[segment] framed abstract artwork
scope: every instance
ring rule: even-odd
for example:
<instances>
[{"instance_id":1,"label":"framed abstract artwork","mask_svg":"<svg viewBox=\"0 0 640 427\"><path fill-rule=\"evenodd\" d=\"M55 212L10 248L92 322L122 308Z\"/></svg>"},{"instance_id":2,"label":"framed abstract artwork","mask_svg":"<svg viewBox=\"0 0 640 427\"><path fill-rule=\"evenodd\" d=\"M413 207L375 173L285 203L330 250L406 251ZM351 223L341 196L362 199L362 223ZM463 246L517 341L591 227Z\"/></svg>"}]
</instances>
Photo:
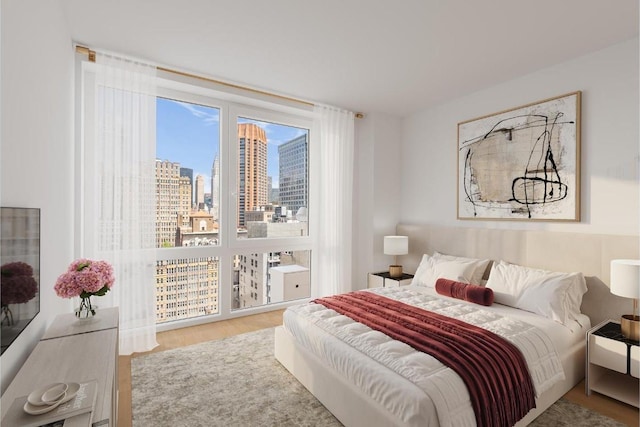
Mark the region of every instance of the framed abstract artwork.
<instances>
[{"instance_id":1,"label":"framed abstract artwork","mask_svg":"<svg viewBox=\"0 0 640 427\"><path fill-rule=\"evenodd\" d=\"M458 219L567 221L580 221L580 127L581 91L564 95L463 122L458 124Z\"/></svg>"}]
</instances>

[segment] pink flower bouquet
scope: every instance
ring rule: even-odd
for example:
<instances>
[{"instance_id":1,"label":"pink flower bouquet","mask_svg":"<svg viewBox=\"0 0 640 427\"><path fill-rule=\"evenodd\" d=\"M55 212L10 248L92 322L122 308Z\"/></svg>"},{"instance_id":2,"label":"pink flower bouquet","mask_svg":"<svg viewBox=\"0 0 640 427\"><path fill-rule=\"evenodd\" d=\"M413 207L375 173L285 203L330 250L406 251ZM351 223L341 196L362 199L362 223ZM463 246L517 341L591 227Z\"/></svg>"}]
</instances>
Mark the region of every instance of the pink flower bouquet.
<instances>
[{"instance_id":1,"label":"pink flower bouquet","mask_svg":"<svg viewBox=\"0 0 640 427\"><path fill-rule=\"evenodd\" d=\"M115 279L111 265L105 261L95 261L88 259L79 259L70 264L66 272L59 276L54 287L58 296L65 298L70 298L78 296L85 298L94 295L99 296L103 296L110 290L114 283Z\"/></svg>"}]
</instances>

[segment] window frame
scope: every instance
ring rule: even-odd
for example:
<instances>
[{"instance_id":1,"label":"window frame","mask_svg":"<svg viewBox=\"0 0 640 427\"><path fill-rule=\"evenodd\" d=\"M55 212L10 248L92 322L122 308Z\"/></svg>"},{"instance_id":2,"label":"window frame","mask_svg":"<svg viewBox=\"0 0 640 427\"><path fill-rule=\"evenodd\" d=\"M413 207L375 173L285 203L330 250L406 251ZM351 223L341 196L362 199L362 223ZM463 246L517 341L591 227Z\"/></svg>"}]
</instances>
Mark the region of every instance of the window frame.
<instances>
[{"instance_id":1,"label":"window frame","mask_svg":"<svg viewBox=\"0 0 640 427\"><path fill-rule=\"evenodd\" d=\"M156 261L173 259L211 257L219 259L218 284L218 313L156 324L157 331L169 330L280 309L306 300L288 301L232 310L233 286L233 260L235 255L248 255L256 253L310 250L311 270L315 260L316 233L314 222L316 210L314 184L314 148L313 144L314 124L312 106L298 103L288 100L225 86L209 80L158 70L156 97L171 99L216 108L220 110L220 138L219 142L220 170L220 199L231 201L226 207L221 207L219 214L220 231L219 236L219 245L202 247L156 248ZM231 129L237 129L237 118L240 117L308 129L308 180L309 184L308 231L306 236L290 237L239 239L236 230L238 174L238 155L237 132L230 135ZM82 117L86 111L83 99L78 95L78 109L76 157L77 177L75 185L77 221L76 228L75 250L77 255L82 254L85 243L91 241L92 237L84 227L85 216L93 211L83 185L84 177L93 172L84 167L85 157L90 153L92 140L84 135L80 118L92 120L92 117ZM76 79L79 95L82 87L89 87L94 75L92 71L93 64L82 57L78 57L77 69L80 78ZM310 272L311 288L313 290L313 276ZM163 303L175 302L167 300Z\"/></svg>"}]
</instances>

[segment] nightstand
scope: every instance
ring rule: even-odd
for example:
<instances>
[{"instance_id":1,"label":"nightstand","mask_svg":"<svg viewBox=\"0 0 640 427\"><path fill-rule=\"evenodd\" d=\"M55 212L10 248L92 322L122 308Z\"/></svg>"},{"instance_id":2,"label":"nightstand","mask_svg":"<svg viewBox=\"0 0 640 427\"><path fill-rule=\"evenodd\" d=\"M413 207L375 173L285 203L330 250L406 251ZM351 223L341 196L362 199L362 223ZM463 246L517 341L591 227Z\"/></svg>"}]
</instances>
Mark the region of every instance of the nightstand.
<instances>
[{"instance_id":1,"label":"nightstand","mask_svg":"<svg viewBox=\"0 0 640 427\"><path fill-rule=\"evenodd\" d=\"M395 278L391 278L388 271L383 272L371 273L368 274L368 288L391 287L395 287L410 284L414 276L413 274L403 273L402 277Z\"/></svg>"},{"instance_id":2,"label":"nightstand","mask_svg":"<svg viewBox=\"0 0 640 427\"><path fill-rule=\"evenodd\" d=\"M640 342L625 339L621 333L620 323L611 320L607 320L597 325L587 332L586 392L589 396L592 390L636 407L640 407L640 393L639 389L640 383Z\"/></svg>"}]
</instances>

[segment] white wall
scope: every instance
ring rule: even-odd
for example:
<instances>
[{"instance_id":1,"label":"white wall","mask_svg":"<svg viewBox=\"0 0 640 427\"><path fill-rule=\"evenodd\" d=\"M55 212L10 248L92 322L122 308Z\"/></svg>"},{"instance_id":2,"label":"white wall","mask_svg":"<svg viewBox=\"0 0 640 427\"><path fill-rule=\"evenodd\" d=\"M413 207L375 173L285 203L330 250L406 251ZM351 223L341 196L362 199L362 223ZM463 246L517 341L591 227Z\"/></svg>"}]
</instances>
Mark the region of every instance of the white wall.
<instances>
[{"instance_id":1,"label":"white wall","mask_svg":"<svg viewBox=\"0 0 640 427\"><path fill-rule=\"evenodd\" d=\"M393 259L382 252L382 236L395 233L395 225L400 222L482 227L639 235L640 202L639 169L640 156L639 131L638 39L633 39L592 54L537 71L401 119L380 113L368 113L365 118L356 120L356 153L354 227L354 287L363 289L368 272L385 270ZM581 221L577 223L557 222L497 221L461 221L456 218L457 156L457 124L463 121L578 90L582 91Z\"/></svg>"},{"instance_id":2,"label":"white wall","mask_svg":"<svg viewBox=\"0 0 640 427\"><path fill-rule=\"evenodd\" d=\"M401 126L401 119L383 113L368 113L364 119L356 119L356 144L355 148L356 166L354 184L354 261L353 265L354 285L356 289L366 288L367 273L386 270L393 262L393 258L383 254L383 235L395 234L395 226L400 221L401 203Z\"/></svg>"},{"instance_id":3,"label":"white wall","mask_svg":"<svg viewBox=\"0 0 640 427\"><path fill-rule=\"evenodd\" d=\"M40 312L36 317L1 357L1 388L2 393L55 316L71 310L70 302L56 296L53 288L56 278L67 266L73 257L73 103L73 52L71 40L58 0L3 0L1 15L1 77L0 204L6 206L41 208L41 241Z\"/></svg>"},{"instance_id":4,"label":"white wall","mask_svg":"<svg viewBox=\"0 0 640 427\"><path fill-rule=\"evenodd\" d=\"M638 39L636 38L595 53L550 67L412 115L404 120L402 126L402 193L400 221L410 223L427 223L473 227L525 229L627 235L637 235L639 231L639 128ZM461 221L456 219L457 156L457 123L470 119L578 90L582 91L582 167L581 178L582 220L578 223L510 221Z\"/></svg>"}]
</instances>

